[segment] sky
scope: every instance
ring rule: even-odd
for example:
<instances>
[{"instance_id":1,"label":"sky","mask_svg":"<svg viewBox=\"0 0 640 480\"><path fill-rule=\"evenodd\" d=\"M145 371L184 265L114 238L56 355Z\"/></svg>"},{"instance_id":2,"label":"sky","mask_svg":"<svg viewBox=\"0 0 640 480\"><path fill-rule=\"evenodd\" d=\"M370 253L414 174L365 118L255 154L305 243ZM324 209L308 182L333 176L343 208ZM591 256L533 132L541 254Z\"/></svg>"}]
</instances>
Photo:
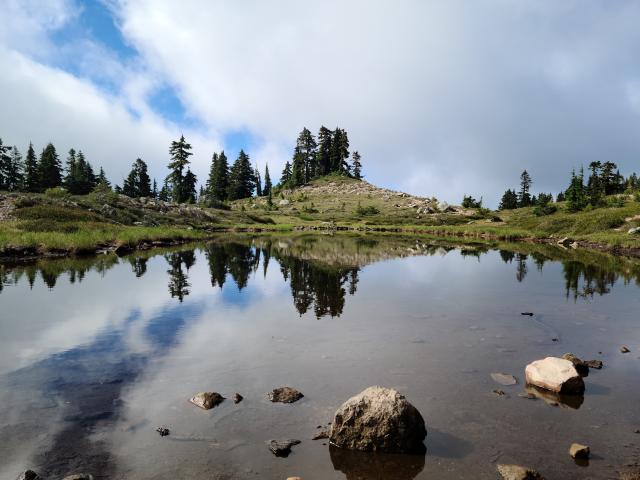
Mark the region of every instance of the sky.
<instances>
[{"instance_id":1,"label":"sky","mask_svg":"<svg viewBox=\"0 0 640 480\"><path fill-rule=\"evenodd\" d=\"M594 161L615 161L625 174L640 170L640 2L583 0L520 2L504 0L293 1L131 0L0 0L0 138L24 152L31 141L38 152L51 140L63 157L70 148L81 149L95 168L102 166L113 183L121 183L137 156L148 162L152 175L161 182L167 173L169 143L183 134L193 146L192 169L204 182L213 152L224 150L232 160L243 147L261 171L267 163L275 178L292 155L295 138L304 126L315 132L322 125L347 129L352 150L360 151L366 180L378 185L459 204L464 194L483 197L487 205L495 207L505 189L517 187L520 173L526 168L533 178L533 192L557 192L566 187L571 170Z\"/></svg>"}]
</instances>

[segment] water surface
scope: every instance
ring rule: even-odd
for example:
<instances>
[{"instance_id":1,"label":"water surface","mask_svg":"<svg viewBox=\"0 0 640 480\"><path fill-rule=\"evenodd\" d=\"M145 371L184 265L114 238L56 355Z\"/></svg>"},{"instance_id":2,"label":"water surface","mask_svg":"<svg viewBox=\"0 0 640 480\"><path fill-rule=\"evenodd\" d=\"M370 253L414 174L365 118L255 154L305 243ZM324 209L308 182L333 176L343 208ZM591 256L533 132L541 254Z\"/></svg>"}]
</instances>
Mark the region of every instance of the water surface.
<instances>
[{"instance_id":1,"label":"water surface","mask_svg":"<svg viewBox=\"0 0 640 480\"><path fill-rule=\"evenodd\" d=\"M298 474L305 479L494 479L496 463L520 463L536 467L550 479L616 478L619 468L638 460L640 334L638 320L640 266L635 260L534 245L467 245L459 248L415 237L337 235L225 236L207 244L170 250L142 252L122 259L114 255L0 266L0 478L12 478L27 467L54 478L82 470L101 478L134 479L211 478L284 478ZM428 431L425 456L392 456L344 452L310 439L343 401L372 384L397 388L423 413ZM587 376L584 399L521 398L524 366L532 360L567 352L604 361L606 367ZM246 399L236 406L231 400L208 412L187 403L187 398L202 390L214 390L229 398L237 391ZM291 406L268 403L265 392L285 384L301 390L306 397ZM274 458L264 443L271 438L296 438L302 441L288 458ZM588 466L576 465L566 452L573 441L590 445L594 456ZM513 373L520 383L508 388L492 381L492 372ZM160 438L154 428L166 424L172 435ZM620 345L628 345L632 353L620 354Z\"/></svg>"}]
</instances>

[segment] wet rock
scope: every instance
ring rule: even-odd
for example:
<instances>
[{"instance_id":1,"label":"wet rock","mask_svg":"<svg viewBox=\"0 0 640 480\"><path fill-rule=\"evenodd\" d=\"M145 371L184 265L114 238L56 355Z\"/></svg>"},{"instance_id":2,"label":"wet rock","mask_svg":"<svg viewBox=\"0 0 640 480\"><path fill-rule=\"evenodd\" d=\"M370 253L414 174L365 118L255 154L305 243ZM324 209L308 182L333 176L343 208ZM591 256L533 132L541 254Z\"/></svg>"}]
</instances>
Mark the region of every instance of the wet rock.
<instances>
[{"instance_id":1,"label":"wet rock","mask_svg":"<svg viewBox=\"0 0 640 480\"><path fill-rule=\"evenodd\" d=\"M570 361L565 359L554 357L547 357L547 358L535 361L526 366L525 371L525 376L527 384L533 385L553 392L568 395L580 395L584 393L585 387L584 381Z\"/></svg>"},{"instance_id":2,"label":"wet rock","mask_svg":"<svg viewBox=\"0 0 640 480\"><path fill-rule=\"evenodd\" d=\"M539 397L534 394L535 393L529 392L526 392L518 394L518 397L531 400L535 400Z\"/></svg>"},{"instance_id":3,"label":"wet rock","mask_svg":"<svg viewBox=\"0 0 640 480\"><path fill-rule=\"evenodd\" d=\"M330 445L329 450L331 461L335 470L343 473L345 480L383 479L404 480L413 480L424 470L425 462L425 455L400 455L370 452L363 452L338 448Z\"/></svg>"},{"instance_id":4,"label":"wet rock","mask_svg":"<svg viewBox=\"0 0 640 480\"><path fill-rule=\"evenodd\" d=\"M588 459L590 455L590 447L576 443L574 443L570 446L569 453L573 459Z\"/></svg>"},{"instance_id":5,"label":"wet rock","mask_svg":"<svg viewBox=\"0 0 640 480\"><path fill-rule=\"evenodd\" d=\"M515 385L517 384L517 380L513 375L502 373L492 373L491 376L493 380L502 385L507 386Z\"/></svg>"},{"instance_id":6,"label":"wet rock","mask_svg":"<svg viewBox=\"0 0 640 480\"><path fill-rule=\"evenodd\" d=\"M81 473L77 474L73 474L65 477L61 480L94 480L94 479L93 475L84 473Z\"/></svg>"},{"instance_id":7,"label":"wet rock","mask_svg":"<svg viewBox=\"0 0 640 480\"><path fill-rule=\"evenodd\" d=\"M329 438L329 434L326 430L322 430L322 431L316 433L312 438L312 440L316 440L325 439Z\"/></svg>"},{"instance_id":8,"label":"wet rock","mask_svg":"<svg viewBox=\"0 0 640 480\"><path fill-rule=\"evenodd\" d=\"M570 361L574 366L574 367L579 374L588 374L589 368L587 364L582 360L573 354L571 353L566 353L560 358Z\"/></svg>"},{"instance_id":9,"label":"wet rock","mask_svg":"<svg viewBox=\"0 0 640 480\"><path fill-rule=\"evenodd\" d=\"M494 389L493 392L494 393L498 395L499 396L504 396L505 394L505 392L503 390L499 389Z\"/></svg>"},{"instance_id":10,"label":"wet rock","mask_svg":"<svg viewBox=\"0 0 640 480\"><path fill-rule=\"evenodd\" d=\"M557 242L558 245L562 245L563 246L568 247L574 242L571 238L567 237L564 237Z\"/></svg>"},{"instance_id":11,"label":"wet rock","mask_svg":"<svg viewBox=\"0 0 640 480\"><path fill-rule=\"evenodd\" d=\"M293 403L304 397L302 393L293 388L285 386L273 389L273 391L268 394L268 398L271 402L288 403Z\"/></svg>"},{"instance_id":12,"label":"wet rock","mask_svg":"<svg viewBox=\"0 0 640 480\"><path fill-rule=\"evenodd\" d=\"M630 351L630 349L626 346L622 346L620 349L621 353L629 353Z\"/></svg>"},{"instance_id":13,"label":"wet rock","mask_svg":"<svg viewBox=\"0 0 640 480\"><path fill-rule=\"evenodd\" d=\"M393 453L419 453L425 451L423 441L427 434L423 418L417 409L407 401L405 397L395 390L377 386L372 386L346 401L336 412L330 431L330 442L337 447L355 450L388 452Z\"/></svg>"},{"instance_id":14,"label":"wet rock","mask_svg":"<svg viewBox=\"0 0 640 480\"><path fill-rule=\"evenodd\" d=\"M235 404L237 404L241 402L244 398L243 396L238 393L235 393L233 397L233 400Z\"/></svg>"},{"instance_id":15,"label":"wet rock","mask_svg":"<svg viewBox=\"0 0 640 480\"><path fill-rule=\"evenodd\" d=\"M529 468L517 465L511 465L499 464L497 467L499 473L504 480L544 480L540 474L534 470Z\"/></svg>"},{"instance_id":16,"label":"wet rock","mask_svg":"<svg viewBox=\"0 0 640 480\"><path fill-rule=\"evenodd\" d=\"M598 369L602 369L603 365L603 362L599 360L586 360L588 361L584 361L584 362L589 368Z\"/></svg>"},{"instance_id":17,"label":"wet rock","mask_svg":"<svg viewBox=\"0 0 640 480\"><path fill-rule=\"evenodd\" d=\"M32 470L26 470L20 474L17 478L16 480L42 480L42 476L41 478L37 473Z\"/></svg>"},{"instance_id":18,"label":"wet rock","mask_svg":"<svg viewBox=\"0 0 640 480\"><path fill-rule=\"evenodd\" d=\"M190 402L199 407L203 409L208 410L213 408L220 404L225 399L219 393L215 392L200 392L190 399Z\"/></svg>"},{"instance_id":19,"label":"wet rock","mask_svg":"<svg viewBox=\"0 0 640 480\"><path fill-rule=\"evenodd\" d=\"M535 314L532 312L521 312L521 315L526 316L532 316Z\"/></svg>"},{"instance_id":20,"label":"wet rock","mask_svg":"<svg viewBox=\"0 0 640 480\"><path fill-rule=\"evenodd\" d=\"M270 440L267 442L268 446L272 453L278 457L287 457L291 452L291 447L300 444L301 442L300 440L292 439L286 439L284 440Z\"/></svg>"},{"instance_id":21,"label":"wet rock","mask_svg":"<svg viewBox=\"0 0 640 480\"><path fill-rule=\"evenodd\" d=\"M156 428L156 432L162 437L167 436L170 434L169 428L162 426Z\"/></svg>"}]
</instances>

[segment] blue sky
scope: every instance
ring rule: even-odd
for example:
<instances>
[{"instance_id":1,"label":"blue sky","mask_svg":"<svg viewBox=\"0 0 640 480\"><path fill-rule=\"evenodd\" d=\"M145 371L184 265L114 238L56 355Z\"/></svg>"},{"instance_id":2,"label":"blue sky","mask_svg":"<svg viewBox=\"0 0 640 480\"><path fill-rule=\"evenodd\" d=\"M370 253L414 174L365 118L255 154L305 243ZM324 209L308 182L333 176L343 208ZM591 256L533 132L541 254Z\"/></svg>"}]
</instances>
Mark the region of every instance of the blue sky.
<instances>
[{"instance_id":1,"label":"blue sky","mask_svg":"<svg viewBox=\"0 0 640 480\"><path fill-rule=\"evenodd\" d=\"M262 171L266 163L275 175L292 155L294 141L301 128L342 127L348 131L352 149L361 153L366 179L374 184L457 203L468 193L494 207L505 189L515 187L524 168L533 176L533 193L564 190L571 170L596 160L617 162L625 175L640 169L640 64L636 58L640 47L640 4L633 2L602 3L596 0L556 2L434 1L402 0L398 5L380 1L283 1L273 5L257 0L234 2L219 0L8 0L0 14L0 61L11 66L0 79L0 100L9 114L0 117L0 138L25 150L31 140L38 150L51 140L61 152L81 148L96 168L102 166L113 181L120 183L137 156L146 160L154 177L165 178L168 143L183 133L194 147L191 167L201 180L205 179L212 153L224 149L232 160L243 147Z\"/></svg>"}]
</instances>

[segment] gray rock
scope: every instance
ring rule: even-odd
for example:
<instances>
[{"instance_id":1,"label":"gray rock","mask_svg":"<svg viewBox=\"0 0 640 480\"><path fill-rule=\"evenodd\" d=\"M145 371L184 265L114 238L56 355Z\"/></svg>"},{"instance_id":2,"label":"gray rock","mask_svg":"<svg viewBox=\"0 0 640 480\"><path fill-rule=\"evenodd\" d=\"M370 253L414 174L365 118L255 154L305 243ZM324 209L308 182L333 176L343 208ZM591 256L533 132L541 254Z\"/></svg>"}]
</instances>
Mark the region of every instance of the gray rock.
<instances>
[{"instance_id":1,"label":"gray rock","mask_svg":"<svg viewBox=\"0 0 640 480\"><path fill-rule=\"evenodd\" d=\"M219 393L215 392L200 392L190 399L190 402L199 407L203 409L208 410L213 408L220 404L225 399Z\"/></svg>"},{"instance_id":2,"label":"gray rock","mask_svg":"<svg viewBox=\"0 0 640 480\"><path fill-rule=\"evenodd\" d=\"M633 227L635 228L631 228L628 230L628 234L640 234L640 227Z\"/></svg>"},{"instance_id":3,"label":"gray rock","mask_svg":"<svg viewBox=\"0 0 640 480\"><path fill-rule=\"evenodd\" d=\"M532 469L525 467L517 465L513 465L499 464L497 467L499 473L504 480L545 480L539 473Z\"/></svg>"},{"instance_id":4,"label":"gray rock","mask_svg":"<svg viewBox=\"0 0 640 480\"><path fill-rule=\"evenodd\" d=\"M17 478L16 480L42 480L42 476L41 478L37 473L32 470L26 470L20 474Z\"/></svg>"},{"instance_id":5,"label":"gray rock","mask_svg":"<svg viewBox=\"0 0 640 480\"><path fill-rule=\"evenodd\" d=\"M372 386L346 401L336 412L330 431L330 441L335 446L352 450L388 452L393 453L419 453L424 451L423 441L427 434L423 418L417 409L406 400L404 396L395 390L377 386Z\"/></svg>"},{"instance_id":6,"label":"gray rock","mask_svg":"<svg viewBox=\"0 0 640 480\"><path fill-rule=\"evenodd\" d=\"M630 349L626 346L622 346L620 349L621 353L629 353L630 351Z\"/></svg>"},{"instance_id":7,"label":"gray rock","mask_svg":"<svg viewBox=\"0 0 640 480\"><path fill-rule=\"evenodd\" d=\"M517 384L517 380L513 375L502 373L492 373L491 376L494 381L502 385L507 386L515 385Z\"/></svg>"},{"instance_id":8,"label":"gray rock","mask_svg":"<svg viewBox=\"0 0 640 480\"><path fill-rule=\"evenodd\" d=\"M279 457L287 457L291 452L291 447L300 444L301 442L300 440L292 439L286 439L284 440L269 440L267 443L270 451L275 455Z\"/></svg>"},{"instance_id":9,"label":"gray rock","mask_svg":"<svg viewBox=\"0 0 640 480\"><path fill-rule=\"evenodd\" d=\"M286 387L280 387L276 388L271 392L267 394L268 398L271 402L288 403L293 403L305 396L302 393L293 388L284 386Z\"/></svg>"},{"instance_id":10,"label":"gray rock","mask_svg":"<svg viewBox=\"0 0 640 480\"><path fill-rule=\"evenodd\" d=\"M574 442L570 447L569 452L570 456L575 459L588 459L590 455L590 449L588 446L579 444Z\"/></svg>"}]
</instances>

